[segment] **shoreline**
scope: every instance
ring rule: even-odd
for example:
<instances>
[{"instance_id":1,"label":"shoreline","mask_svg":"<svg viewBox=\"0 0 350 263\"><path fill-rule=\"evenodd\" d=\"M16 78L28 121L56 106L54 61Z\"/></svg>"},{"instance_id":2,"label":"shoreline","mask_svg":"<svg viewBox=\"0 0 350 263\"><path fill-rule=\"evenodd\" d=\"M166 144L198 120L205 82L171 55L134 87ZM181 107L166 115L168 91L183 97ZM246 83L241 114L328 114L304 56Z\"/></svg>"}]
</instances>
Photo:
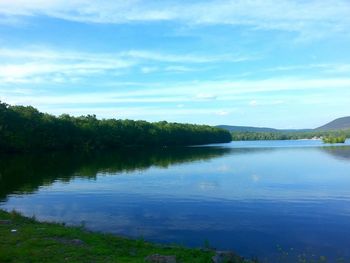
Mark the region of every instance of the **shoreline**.
<instances>
[{"instance_id":1,"label":"shoreline","mask_svg":"<svg viewBox=\"0 0 350 263\"><path fill-rule=\"evenodd\" d=\"M219 262L253 263L231 252L221 252L206 248L199 249L185 247L177 245L164 245L147 242L142 239L132 239L109 234L88 231L82 227L65 226L64 224L43 222L39 222L34 218L25 217L14 211L10 212L0 209L0 233L1 237L0 244L0 262L28 262L28 258L32 262L122 262L184 262L192 263ZM222 261L222 257L231 257L232 261Z\"/></svg>"}]
</instances>

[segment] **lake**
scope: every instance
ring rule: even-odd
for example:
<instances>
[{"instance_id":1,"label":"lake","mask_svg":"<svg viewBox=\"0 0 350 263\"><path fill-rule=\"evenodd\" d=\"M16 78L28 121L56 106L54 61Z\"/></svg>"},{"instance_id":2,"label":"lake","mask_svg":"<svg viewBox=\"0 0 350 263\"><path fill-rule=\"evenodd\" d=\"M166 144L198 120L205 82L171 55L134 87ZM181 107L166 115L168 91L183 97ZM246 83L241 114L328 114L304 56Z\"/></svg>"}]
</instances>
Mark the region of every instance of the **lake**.
<instances>
[{"instance_id":1,"label":"lake","mask_svg":"<svg viewBox=\"0 0 350 263\"><path fill-rule=\"evenodd\" d=\"M263 262L296 262L297 257L315 258L323 255L331 261L342 258L348 263L350 258L350 143L340 146L325 145L320 141L300 140L296 141L270 141L236 142L198 147L124 150L119 152L65 153L1 156L0 161L0 208L7 210L16 210L27 216L34 216L39 220L62 222L72 225L82 225L91 230L106 232L163 243L175 243L193 247L209 246L219 249L230 249L246 257L257 257Z\"/></svg>"}]
</instances>

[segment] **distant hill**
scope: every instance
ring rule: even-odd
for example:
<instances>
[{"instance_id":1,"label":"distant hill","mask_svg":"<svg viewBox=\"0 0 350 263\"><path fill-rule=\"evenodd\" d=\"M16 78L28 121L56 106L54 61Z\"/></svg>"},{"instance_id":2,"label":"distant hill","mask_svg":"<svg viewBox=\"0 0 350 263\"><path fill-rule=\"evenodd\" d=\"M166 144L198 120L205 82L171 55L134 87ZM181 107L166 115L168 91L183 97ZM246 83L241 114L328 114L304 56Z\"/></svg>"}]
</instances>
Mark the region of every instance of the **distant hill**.
<instances>
[{"instance_id":1,"label":"distant hill","mask_svg":"<svg viewBox=\"0 0 350 263\"><path fill-rule=\"evenodd\" d=\"M227 130L231 132L283 132L295 132L322 131L341 130L346 129L350 129L350 115L349 117L345 117L339 118L328 123L322 126L315 129L278 129L265 127L261 127L239 126L221 125L215 126L226 130Z\"/></svg>"},{"instance_id":2,"label":"distant hill","mask_svg":"<svg viewBox=\"0 0 350 263\"><path fill-rule=\"evenodd\" d=\"M221 128L227 130L231 132L274 132L302 132L313 131L313 129L279 129L263 127L259 127L241 126L237 126L223 125L219 125L215 127Z\"/></svg>"},{"instance_id":3,"label":"distant hill","mask_svg":"<svg viewBox=\"0 0 350 263\"><path fill-rule=\"evenodd\" d=\"M348 117L344 117L336 119L322 126L315 129L315 130L319 131L323 131L336 130L350 129L350 116Z\"/></svg>"},{"instance_id":4,"label":"distant hill","mask_svg":"<svg viewBox=\"0 0 350 263\"><path fill-rule=\"evenodd\" d=\"M277 132L278 130L273 128L259 127L240 126L239 126L221 125L219 125L215 127L221 128L227 130L231 132Z\"/></svg>"}]
</instances>

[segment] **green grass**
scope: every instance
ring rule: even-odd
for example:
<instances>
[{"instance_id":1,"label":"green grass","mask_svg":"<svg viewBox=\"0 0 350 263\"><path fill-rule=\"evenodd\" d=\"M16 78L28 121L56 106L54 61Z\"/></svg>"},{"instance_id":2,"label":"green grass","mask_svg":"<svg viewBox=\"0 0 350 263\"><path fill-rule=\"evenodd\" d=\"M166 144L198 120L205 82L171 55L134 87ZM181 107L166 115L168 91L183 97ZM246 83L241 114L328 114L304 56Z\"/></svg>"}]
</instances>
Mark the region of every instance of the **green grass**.
<instances>
[{"instance_id":1,"label":"green grass","mask_svg":"<svg viewBox=\"0 0 350 263\"><path fill-rule=\"evenodd\" d=\"M0 210L0 262L14 262L18 263L23 262L98 262L145 262L145 257L152 254L171 255L176 255L177 262L211 262L211 258L215 252L196 249L191 249L178 246L166 246L149 243L142 240L134 240L120 237L109 234L97 233L90 232L80 227L68 227L61 224L39 222L34 219L21 216L19 213L15 212L10 213ZM16 232L12 232L15 228Z\"/></svg>"}]
</instances>

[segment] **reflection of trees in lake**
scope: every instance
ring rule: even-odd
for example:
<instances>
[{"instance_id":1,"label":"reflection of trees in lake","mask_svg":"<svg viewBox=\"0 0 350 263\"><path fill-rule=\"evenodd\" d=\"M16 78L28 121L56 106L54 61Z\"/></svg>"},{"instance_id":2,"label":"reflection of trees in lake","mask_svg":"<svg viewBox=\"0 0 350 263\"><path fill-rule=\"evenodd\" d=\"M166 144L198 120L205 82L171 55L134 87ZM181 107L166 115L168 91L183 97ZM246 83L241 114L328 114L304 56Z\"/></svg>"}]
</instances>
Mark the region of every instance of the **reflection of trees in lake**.
<instances>
[{"instance_id":1,"label":"reflection of trees in lake","mask_svg":"<svg viewBox=\"0 0 350 263\"><path fill-rule=\"evenodd\" d=\"M134 148L126 149L116 152L64 152L60 153L38 154L5 155L0 156L0 200L12 193L29 193L35 191L39 187L43 185L51 185L55 180L68 181L76 177L95 178L97 174L114 174L148 169L153 166L156 167L167 168L168 166L196 161L208 160L226 155L237 156L255 154L267 154L276 151L290 150L290 148L275 148L271 147L243 148L207 147L190 147L180 148L160 148L156 149ZM335 146L333 147L321 147L317 149L341 160L350 160L350 146ZM311 147L306 149L314 151L316 149Z\"/></svg>"},{"instance_id":2,"label":"reflection of trees in lake","mask_svg":"<svg viewBox=\"0 0 350 263\"><path fill-rule=\"evenodd\" d=\"M350 146L332 146L330 147L324 147L320 148L322 151L336 158L341 160L345 160L350 161Z\"/></svg>"},{"instance_id":3,"label":"reflection of trees in lake","mask_svg":"<svg viewBox=\"0 0 350 263\"><path fill-rule=\"evenodd\" d=\"M40 154L13 155L0 157L0 199L6 198L7 195L13 193L29 193L35 191L40 185L48 185L57 180L64 181L68 181L75 177L95 178L98 173L112 173L131 172L137 170L143 170L152 167L152 166L166 168L171 165L203 160L206 160L227 154L231 151L226 148L202 147L188 148L166 148L152 149L137 148L127 149L116 152L80 152Z\"/></svg>"}]
</instances>

